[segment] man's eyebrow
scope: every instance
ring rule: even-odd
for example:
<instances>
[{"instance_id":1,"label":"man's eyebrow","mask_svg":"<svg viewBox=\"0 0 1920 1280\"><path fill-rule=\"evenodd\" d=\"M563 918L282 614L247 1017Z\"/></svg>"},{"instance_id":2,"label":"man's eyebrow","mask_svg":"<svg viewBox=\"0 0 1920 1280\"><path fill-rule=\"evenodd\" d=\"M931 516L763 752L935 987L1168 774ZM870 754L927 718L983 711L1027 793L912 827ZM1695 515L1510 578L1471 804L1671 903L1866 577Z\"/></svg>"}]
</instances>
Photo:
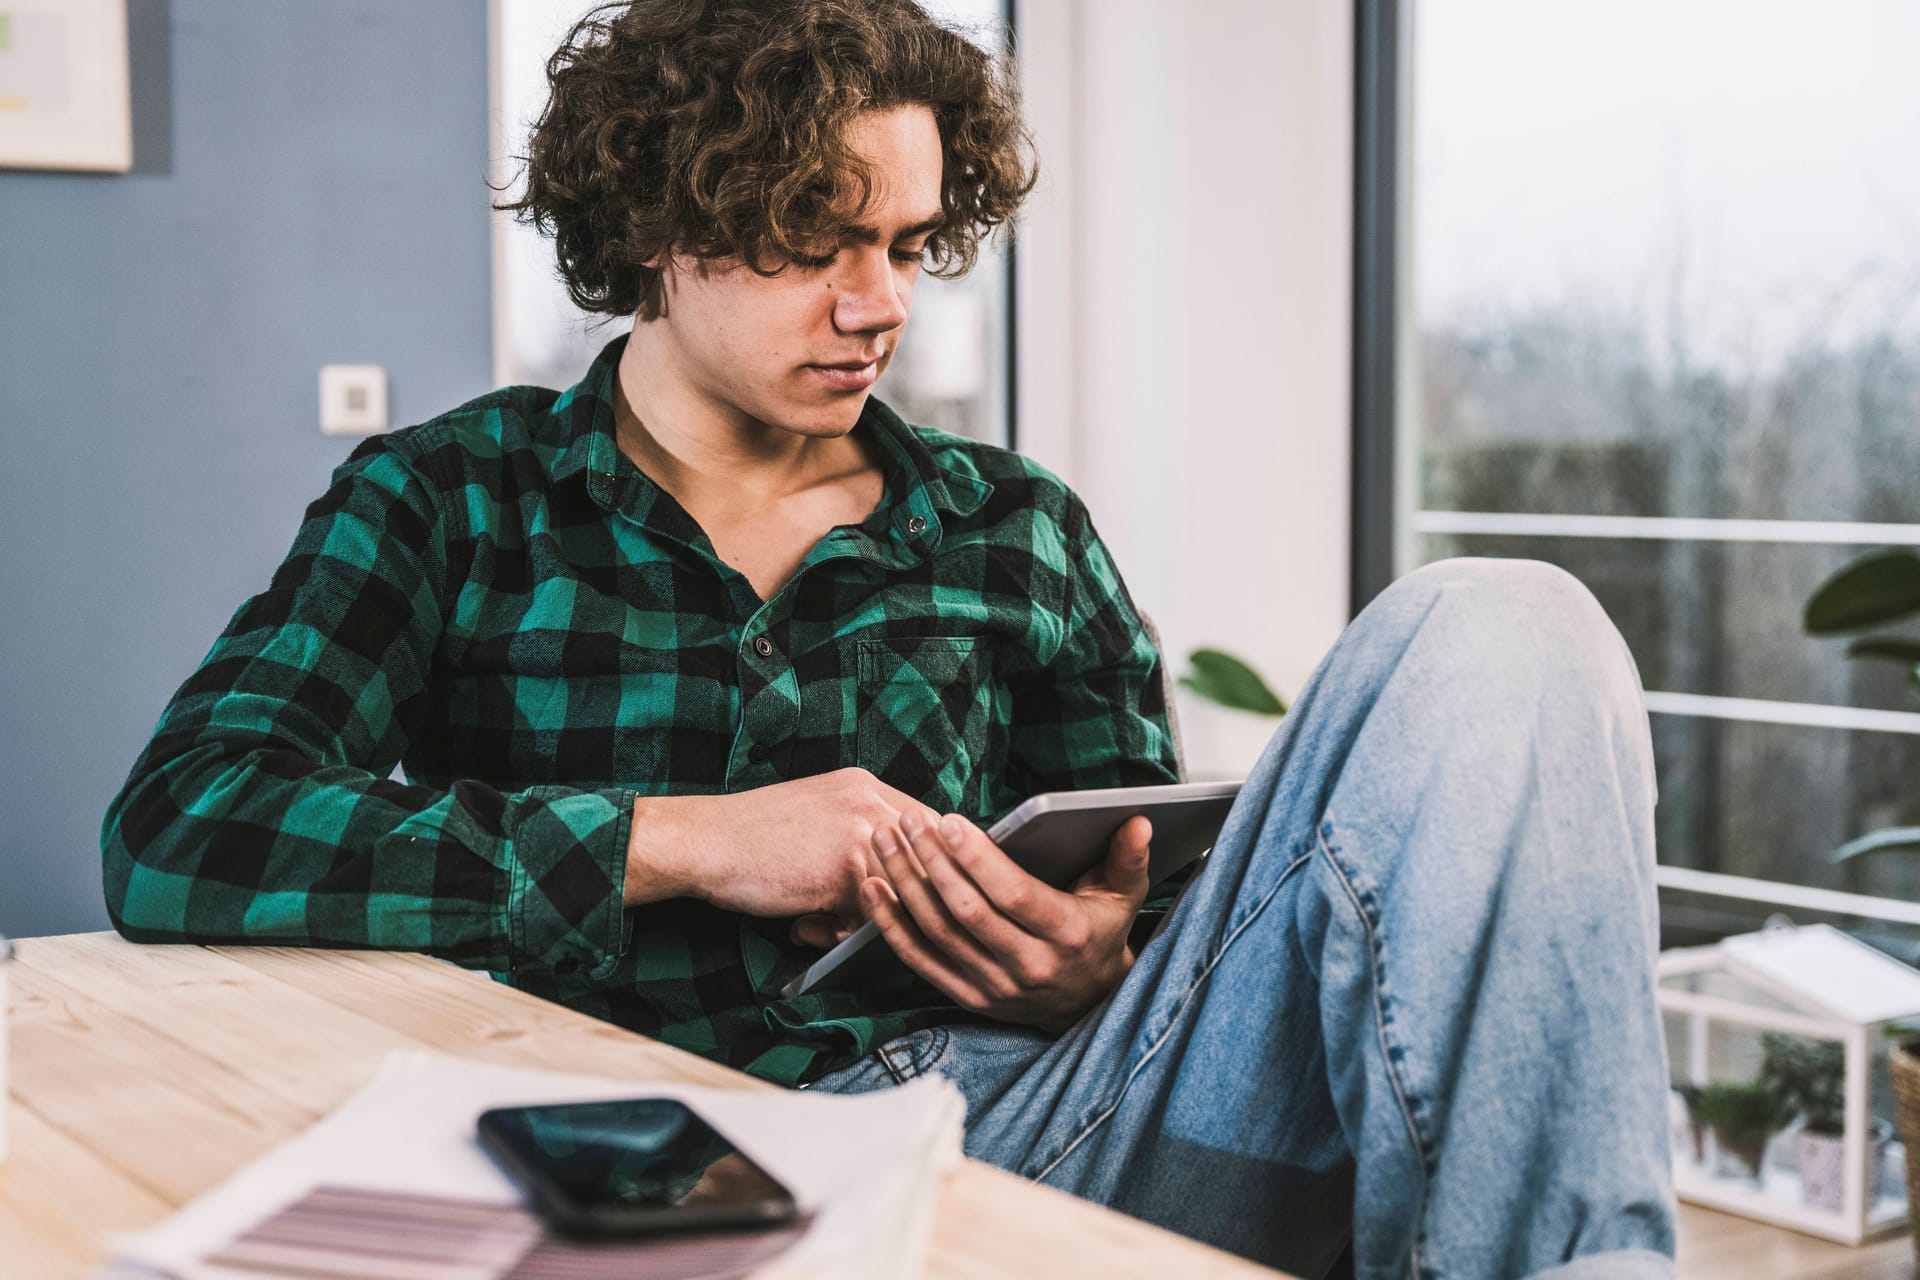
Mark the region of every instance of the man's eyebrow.
<instances>
[{"instance_id":1,"label":"man's eyebrow","mask_svg":"<svg viewBox=\"0 0 1920 1280\"><path fill-rule=\"evenodd\" d=\"M936 212L900 229L894 239L905 239L932 233L944 226L947 220L944 212ZM869 224L855 224L848 226L846 233L849 238L863 244L878 244L882 238L880 229Z\"/></svg>"}]
</instances>

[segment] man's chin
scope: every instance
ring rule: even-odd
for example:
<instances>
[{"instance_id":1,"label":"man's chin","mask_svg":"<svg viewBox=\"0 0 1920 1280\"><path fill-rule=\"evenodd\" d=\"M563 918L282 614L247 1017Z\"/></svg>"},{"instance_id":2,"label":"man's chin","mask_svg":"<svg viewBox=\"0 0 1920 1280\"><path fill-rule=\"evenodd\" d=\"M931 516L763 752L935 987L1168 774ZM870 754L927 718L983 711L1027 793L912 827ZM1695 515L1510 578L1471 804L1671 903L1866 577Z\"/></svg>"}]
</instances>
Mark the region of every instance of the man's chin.
<instances>
[{"instance_id":1,"label":"man's chin","mask_svg":"<svg viewBox=\"0 0 1920 1280\"><path fill-rule=\"evenodd\" d=\"M864 409L869 393L863 393L837 398L830 404L808 406L783 417L779 424L787 430L814 437L825 438L844 436L856 425Z\"/></svg>"}]
</instances>

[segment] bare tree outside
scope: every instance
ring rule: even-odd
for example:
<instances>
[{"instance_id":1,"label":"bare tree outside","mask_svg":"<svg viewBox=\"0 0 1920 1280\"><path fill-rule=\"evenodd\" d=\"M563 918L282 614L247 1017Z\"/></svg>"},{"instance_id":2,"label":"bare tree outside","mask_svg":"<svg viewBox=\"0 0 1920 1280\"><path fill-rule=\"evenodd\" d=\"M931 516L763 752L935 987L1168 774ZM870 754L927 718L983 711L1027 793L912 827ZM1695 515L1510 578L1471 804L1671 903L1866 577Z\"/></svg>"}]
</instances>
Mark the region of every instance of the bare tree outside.
<instances>
[{"instance_id":1,"label":"bare tree outside","mask_svg":"<svg viewBox=\"0 0 1920 1280\"><path fill-rule=\"evenodd\" d=\"M1412 377L1401 432L1415 482L1404 519L1447 526L1414 540L1418 560L1465 555L1527 556L1560 564L1588 583L1626 636L1649 691L1811 708L1920 712L1920 698L1893 665L1847 662L1842 647L1801 634L1801 608L1821 581L1876 543L1808 540L1806 522L1920 526L1920 187L1904 157L1920 142L1920 88L1868 45L1920 32L1912 6L1854 4L1831 30L1807 23L1807 4L1660 6L1634 0L1607 10L1618 45L1597 36L1588 58L1638 58L1633 41L1663 42L1658 63L1634 68L1566 69L1565 97L1545 94L1497 57L1501 40L1527 42L1553 20L1591 32L1563 6L1524 6L1509 0L1436 0L1415 12ZM1899 898L1920 898L1920 858L1879 857L1832 865L1832 849L1878 826L1920 824L1920 733L1656 711L1660 858L1676 865ZM1663 518L1721 522L1684 536L1615 536L1602 521L1579 533L1500 532L1433 513ZM1790 88L1778 67L1728 64L1740 43L1801 48ZM1705 124L1687 73L1734 101ZM1899 153L1860 144L1871 129L1909 139ZM1783 92L1799 125L1789 134L1767 114Z\"/></svg>"}]
</instances>

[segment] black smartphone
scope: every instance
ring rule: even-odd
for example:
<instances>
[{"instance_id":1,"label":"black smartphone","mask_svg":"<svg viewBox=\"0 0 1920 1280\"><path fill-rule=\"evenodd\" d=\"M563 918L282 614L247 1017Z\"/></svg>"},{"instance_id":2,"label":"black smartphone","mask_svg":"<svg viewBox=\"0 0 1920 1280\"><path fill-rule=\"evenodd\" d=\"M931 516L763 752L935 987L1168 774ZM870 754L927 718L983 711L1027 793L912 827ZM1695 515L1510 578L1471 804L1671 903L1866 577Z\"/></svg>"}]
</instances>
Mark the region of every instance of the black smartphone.
<instances>
[{"instance_id":1,"label":"black smartphone","mask_svg":"<svg viewBox=\"0 0 1920 1280\"><path fill-rule=\"evenodd\" d=\"M574 1237L605 1238L700 1230L749 1230L775 1227L794 1221L798 1209L789 1191L685 1105L666 1098L639 1099L492 1109L479 1116L478 1137L482 1146L528 1194L535 1212L556 1231Z\"/></svg>"}]
</instances>

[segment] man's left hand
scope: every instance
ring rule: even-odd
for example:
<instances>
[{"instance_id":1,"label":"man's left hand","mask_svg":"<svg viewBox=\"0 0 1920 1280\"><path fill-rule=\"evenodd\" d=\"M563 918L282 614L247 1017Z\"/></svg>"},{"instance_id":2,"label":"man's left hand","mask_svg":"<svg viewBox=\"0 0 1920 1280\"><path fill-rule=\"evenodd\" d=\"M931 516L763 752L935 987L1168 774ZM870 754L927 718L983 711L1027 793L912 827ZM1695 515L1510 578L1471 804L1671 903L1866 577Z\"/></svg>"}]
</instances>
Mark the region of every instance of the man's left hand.
<instances>
[{"instance_id":1,"label":"man's left hand","mask_svg":"<svg viewBox=\"0 0 1920 1280\"><path fill-rule=\"evenodd\" d=\"M1127 936L1148 891L1150 823L1143 815L1128 820L1112 838L1107 859L1066 891L1054 889L1017 866L985 833L958 814L948 814L935 823L910 810L898 825L879 828L872 840L887 878L870 877L861 884L861 903L901 960L963 1007L999 1019L1061 1033L1117 987L1134 962Z\"/></svg>"}]
</instances>

